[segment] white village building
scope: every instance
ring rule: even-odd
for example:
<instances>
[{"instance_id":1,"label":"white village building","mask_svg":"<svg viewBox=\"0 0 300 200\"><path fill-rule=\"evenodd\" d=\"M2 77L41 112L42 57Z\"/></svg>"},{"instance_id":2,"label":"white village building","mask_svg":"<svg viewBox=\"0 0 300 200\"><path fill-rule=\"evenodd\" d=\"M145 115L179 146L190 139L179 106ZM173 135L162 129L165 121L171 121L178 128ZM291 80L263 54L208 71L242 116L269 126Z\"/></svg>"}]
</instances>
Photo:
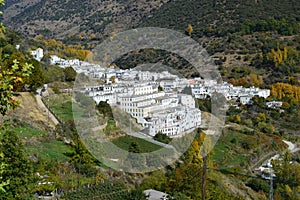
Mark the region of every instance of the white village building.
<instances>
[{"instance_id":1,"label":"white village building","mask_svg":"<svg viewBox=\"0 0 300 200\"><path fill-rule=\"evenodd\" d=\"M215 92L223 94L226 99L229 100L239 101L242 104L248 104L250 103L252 98L257 95L257 96L261 97L266 98L271 95L270 94L270 90L266 89L254 88L256 87L245 88L241 86L234 86L230 84L225 82L221 84L212 85L210 81L208 84L201 82L203 83L193 84L191 85L191 89L192 93L195 98L204 99L209 97Z\"/></svg>"},{"instance_id":2,"label":"white village building","mask_svg":"<svg viewBox=\"0 0 300 200\"><path fill-rule=\"evenodd\" d=\"M180 135L191 130L193 130L201 125L201 111L198 109L194 108L190 108L182 106L178 106L176 107L171 108L164 110L160 110L152 112L151 111L150 117L146 119L148 123L149 133L149 135L153 136L160 132L161 133L165 134L171 137Z\"/></svg>"},{"instance_id":3,"label":"white village building","mask_svg":"<svg viewBox=\"0 0 300 200\"><path fill-rule=\"evenodd\" d=\"M281 108L283 104L283 102L279 101L272 101L270 102L266 102L267 107L269 108L273 108L273 109L277 108Z\"/></svg>"},{"instance_id":4,"label":"white village building","mask_svg":"<svg viewBox=\"0 0 300 200\"><path fill-rule=\"evenodd\" d=\"M34 59L39 60L37 61L41 61L44 56L44 52L42 48L38 48L35 50L30 51L30 52Z\"/></svg>"}]
</instances>

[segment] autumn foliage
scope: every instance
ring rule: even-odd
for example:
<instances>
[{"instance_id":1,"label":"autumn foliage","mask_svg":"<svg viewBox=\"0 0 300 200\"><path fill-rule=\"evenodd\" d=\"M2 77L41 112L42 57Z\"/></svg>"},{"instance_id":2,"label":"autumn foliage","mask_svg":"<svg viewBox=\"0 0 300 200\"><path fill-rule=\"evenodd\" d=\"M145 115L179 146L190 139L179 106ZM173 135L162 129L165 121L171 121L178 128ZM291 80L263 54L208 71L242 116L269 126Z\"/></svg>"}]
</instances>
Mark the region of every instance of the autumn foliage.
<instances>
[{"instance_id":1,"label":"autumn foliage","mask_svg":"<svg viewBox=\"0 0 300 200\"><path fill-rule=\"evenodd\" d=\"M292 85L285 83L277 83L273 85L272 84L271 91L271 95L276 98L280 100L286 99L287 100L292 101L290 102L295 103L299 102L300 98L300 87L298 86Z\"/></svg>"},{"instance_id":2,"label":"autumn foliage","mask_svg":"<svg viewBox=\"0 0 300 200\"><path fill-rule=\"evenodd\" d=\"M288 56L288 51L287 47L284 47L282 51L280 48L276 51L273 49L267 54L267 60L273 62L276 68L277 67L284 61L287 60Z\"/></svg>"},{"instance_id":3,"label":"autumn foliage","mask_svg":"<svg viewBox=\"0 0 300 200\"><path fill-rule=\"evenodd\" d=\"M62 58L77 58L80 60L84 60L88 57L89 57L91 53L90 51L83 48L80 44L76 45L66 45L61 42L54 39L52 39L44 40L43 37L38 37L35 40L44 44L41 46L45 46L47 49L50 55L54 55L55 54Z\"/></svg>"}]
</instances>

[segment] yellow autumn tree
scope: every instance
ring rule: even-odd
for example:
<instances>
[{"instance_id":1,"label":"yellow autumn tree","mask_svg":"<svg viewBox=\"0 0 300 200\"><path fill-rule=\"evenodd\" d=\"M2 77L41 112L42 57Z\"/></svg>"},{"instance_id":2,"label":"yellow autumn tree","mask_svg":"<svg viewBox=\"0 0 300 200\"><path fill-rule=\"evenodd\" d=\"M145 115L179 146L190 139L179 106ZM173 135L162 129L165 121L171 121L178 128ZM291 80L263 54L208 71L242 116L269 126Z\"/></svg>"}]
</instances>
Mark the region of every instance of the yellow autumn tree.
<instances>
[{"instance_id":1,"label":"yellow autumn tree","mask_svg":"<svg viewBox=\"0 0 300 200\"><path fill-rule=\"evenodd\" d=\"M248 77L250 84L251 85L257 87L259 87L263 82L262 76L255 74L250 74Z\"/></svg>"},{"instance_id":2,"label":"yellow autumn tree","mask_svg":"<svg viewBox=\"0 0 300 200\"><path fill-rule=\"evenodd\" d=\"M279 48L276 52L275 49L271 49L271 53L270 51L267 55L267 60L273 62L275 66L276 67L277 67L284 61L288 59L288 50L286 46L285 48L284 46L283 51Z\"/></svg>"},{"instance_id":3,"label":"yellow autumn tree","mask_svg":"<svg viewBox=\"0 0 300 200\"><path fill-rule=\"evenodd\" d=\"M299 102L300 98L300 87L298 86L292 85L285 83L275 83L277 84L273 84L271 88L271 95L276 98L280 100L284 98L285 98L289 99L292 103L296 103Z\"/></svg>"},{"instance_id":4,"label":"yellow autumn tree","mask_svg":"<svg viewBox=\"0 0 300 200\"><path fill-rule=\"evenodd\" d=\"M80 60L85 60L86 58L90 53L90 51L88 50L78 50L77 53L77 58Z\"/></svg>"},{"instance_id":5,"label":"yellow autumn tree","mask_svg":"<svg viewBox=\"0 0 300 200\"><path fill-rule=\"evenodd\" d=\"M93 33L91 34L90 35L90 39L93 39L97 36Z\"/></svg>"},{"instance_id":6,"label":"yellow autumn tree","mask_svg":"<svg viewBox=\"0 0 300 200\"><path fill-rule=\"evenodd\" d=\"M188 34L189 32L189 35L190 37L193 31L193 28L191 24L188 24L187 29Z\"/></svg>"},{"instance_id":7,"label":"yellow autumn tree","mask_svg":"<svg viewBox=\"0 0 300 200\"><path fill-rule=\"evenodd\" d=\"M283 60L287 60L288 56L288 51L287 47L284 47L283 58Z\"/></svg>"}]
</instances>

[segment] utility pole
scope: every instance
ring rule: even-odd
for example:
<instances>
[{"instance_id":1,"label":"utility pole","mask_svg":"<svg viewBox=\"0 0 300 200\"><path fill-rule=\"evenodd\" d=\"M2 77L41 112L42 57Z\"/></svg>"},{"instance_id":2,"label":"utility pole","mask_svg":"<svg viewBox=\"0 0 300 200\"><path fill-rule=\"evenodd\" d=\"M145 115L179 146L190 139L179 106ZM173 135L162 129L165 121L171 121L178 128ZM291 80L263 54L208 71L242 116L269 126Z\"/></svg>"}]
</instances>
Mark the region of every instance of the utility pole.
<instances>
[{"instance_id":1,"label":"utility pole","mask_svg":"<svg viewBox=\"0 0 300 200\"><path fill-rule=\"evenodd\" d=\"M130 135L132 135L132 125L131 122L132 124L131 119L131 114L129 115L130 121Z\"/></svg>"},{"instance_id":2,"label":"utility pole","mask_svg":"<svg viewBox=\"0 0 300 200\"><path fill-rule=\"evenodd\" d=\"M202 175L202 200L205 200L206 198L206 192L207 174L207 168L208 162L207 164L210 155L209 154L210 149L211 145L211 140L210 136L206 135L205 135L203 139L202 152L203 158ZM206 134L204 133L199 133L202 134ZM201 139L201 134L200 137Z\"/></svg>"}]
</instances>

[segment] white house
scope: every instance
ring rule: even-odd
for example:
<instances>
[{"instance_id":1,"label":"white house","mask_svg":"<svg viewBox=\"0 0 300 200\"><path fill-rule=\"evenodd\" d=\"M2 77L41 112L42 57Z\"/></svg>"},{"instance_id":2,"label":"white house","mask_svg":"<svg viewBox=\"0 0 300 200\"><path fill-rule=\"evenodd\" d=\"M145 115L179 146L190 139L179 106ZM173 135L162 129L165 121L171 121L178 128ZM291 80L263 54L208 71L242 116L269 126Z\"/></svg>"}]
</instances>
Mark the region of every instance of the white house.
<instances>
[{"instance_id":1,"label":"white house","mask_svg":"<svg viewBox=\"0 0 300 200\"><path fill-rule=\"evenodd\" d=\"M244 105L245 105L250 103L253 96L252 95L244 94L246 95L242 95L238 98L240 98L240 103Z\"/></svg>"},{"instance_id":2,"label":"white house","mask_svg":"<svg viewBox=\"0 0 300 200\"><path fill-rule=\"evenodd\" d=\"M270 102L266 102L267 107L270 108L278 108L282 107L283 102L277 101L274 101Z\"/></svg>"},{"instance_id":3,"label":"white house","mask_svg":"<svg viewBox=\"0 0 300 200\"><path fill-rule=\"evenodd\" d=\"M35 59L39 61L41 61L44 56L44 53L42 48L38 48L35 50L33 50L30 52L31 54L34 58Z\"/></svg>"},{"instance_id":4,"label":"white house","mask_svg":"<svg viewBox=\"0 0 300 200\"><path fill-rule=\"evenodd\" d=\"M147 200L168 200L167 196L169 195L167 194L156 190L151 189L147 190L146 190L142 192L148 196Z\"/></svg>"},{"instance_id":5,"label":"white house","mask_svg":"<svg viewBox=\"0 0 300 200\"><path fill-rule=\"evenodd\" d=\"M52 65L59 64L57 63L61 62L61 58L60 58L56 55L51 55L50 58L50 64Z\"/></svg>"}]
</instances>

